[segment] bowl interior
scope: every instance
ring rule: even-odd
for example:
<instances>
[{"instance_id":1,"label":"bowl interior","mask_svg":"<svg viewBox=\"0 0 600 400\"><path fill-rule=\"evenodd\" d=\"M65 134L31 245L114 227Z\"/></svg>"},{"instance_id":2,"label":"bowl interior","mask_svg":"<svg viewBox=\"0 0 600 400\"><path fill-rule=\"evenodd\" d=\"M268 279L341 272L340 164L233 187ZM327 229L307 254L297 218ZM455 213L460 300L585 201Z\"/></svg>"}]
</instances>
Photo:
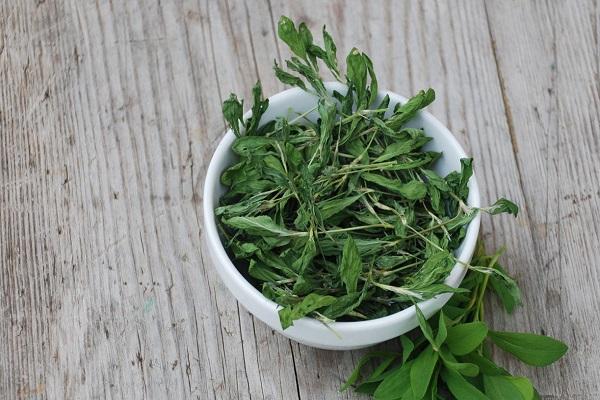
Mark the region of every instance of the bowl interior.
<instances>
[{"instance_id":1,"label":"bowl interior","mask_svg":"<svg viewBox=\"0 0 600 400\"><path fill-rule=\"evenodd\" d=\"M219 239L214 213L214 209L227 188L220 183L220 176L223 170L236 161L236 155L230 150L235 137L230 129L217 148L209 166L205 183L204 196L205 228L209 243L222 263L218 268L225 268L230 276L243 281L237 285L261 307L265 307L274 312L278 305L265 297L245 279L229 259ZM443 176L454 170L460 170L460 158L468 157L462 147L448 129L429 113L421 111L405 126L424 129L425 134L433 138L424 149L442 152L442 156L435 165L435 171ZM307 113L305 117L315 122L319 116L315 109L317 97L298 88L293 88L277 94L269 98L269 106L261 120L261 124L282 116L291 120L303 113ZM329 325L331 330L339 332L355 332L362 328L374 329L403 321L413 320L416 324L414 306L397 313L373 320L352 322L336 322ZM469 225L465 239L455 253L456 257L463 262L469 262L474 250L479 228L480 217L478 215ZM323 324L311 318L304 318L294 322L294 326L283 332L292 338L296 333L308 329L323 329ZM426 316L434 314L450 298L451 294L444 294L418 304ZM467 270L457 263L444 283L457 288ZM474 175L469 182L470 191L467 202L470 206L480 207L479 191ZM387 114L391 114L395 104L405 102L406 98L388 91L380 91L377 101L381 101L386 94L390 96L390 104ZM345 86L336 82L325 84L330 93L335 90L343 94L346 90ZM248 111L243 117L247 118L252 114ZM276 329L269 321L264 321ZM404 332L398 332L396 336Z\"/></svg>"}]
</instances>

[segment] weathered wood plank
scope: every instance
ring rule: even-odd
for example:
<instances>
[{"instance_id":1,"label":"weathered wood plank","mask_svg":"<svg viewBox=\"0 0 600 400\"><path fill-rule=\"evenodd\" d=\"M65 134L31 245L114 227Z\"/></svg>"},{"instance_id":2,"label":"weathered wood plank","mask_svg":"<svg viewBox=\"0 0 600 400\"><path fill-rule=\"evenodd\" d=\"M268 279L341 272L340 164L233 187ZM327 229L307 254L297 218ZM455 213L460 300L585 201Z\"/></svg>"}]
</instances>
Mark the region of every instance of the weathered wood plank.
<instances>
[{"instance_id":1,"label":"weathered wood plank","mask_svg":"<svg viewBox=\"0 0 600 400\"><path fill-rule=\"evenodd\" d=\"M519 273L521 285L530 298L520 313L532 316L526 325L500 315L494 317L495 323L508 329L533 329L561 338L571 345L570 353L553 368L530 371L542 392L555 398L594 398L600 394L598 369L594 367L599 359L598 349L590 345L599 335L600 320L597 312L600 302L595 294L599 289L599 277L596 268L600 196L598 189L600 181L600 128L598 19L600 15L594 2L527 3L517 9L501 2L488 3L488 13L492 35L495 43L499 77L501 81L507 116L519 169L519 177L527 203L533 246L530 253L536 258L530 263L513 266L524 272ZM525 372L517 363L509 362L510 368L518 372ZM505 29L505 21L513 21L511 30Z\"/></svg>"},{"instance_id":2,"label":"weathered wood plank","mask_svg":"<svg viewBox=\"0 0 600 400\"><path fill-rule=\"evenodd\" d=\"M204 171L224 128L219 104L231 91L249 98L250 88L259 77L268 95L284 88L272 76L271 63L288 53L276 40L276 21L282 13L306 21L316 32L326 23L337 42L340 59L355 45L371 54L383 87L408 95L423 87L435 87L439 98L430 109L454 132L475 157L486 201L504 195L522 204L521 218L485 220L484 232L490 247L506 243L509 249L504 260L524 288L525 305L511 318L497 311L488 317L497 329L543 330L572 344L569 356L555 367L533 371L497 354L512 371L530 375L547 398L597 398L597 352L591 344L598 335L596 256L599 192L599 9L594 2L526 2L521 8L506 2L319 2L177 0L157 2L0 2L0 291L2 295L0 334L0 392L11 398L67 398L336 399L362 398L350 392L338 393L339 386L363 352L327 352L292 343L246 313L226 290L203 255L201 193Z\"/></svg>"},{"instance_id":3,"label":"weathered wood plank","mask_svg":"<svg viewBox=\"0 0 600 400\"><path fill-rule=\"evenodd\" d=\"M3 95L3 150L6 154L2 185L14 189L2 198L3 220L16 222L3 225L3 290L15 307L8 312L14 324L2 331L7 343L13 343L14 365L3 362L3 393L22 398L46 394L50 398L120 397L224 397L224 356L219 334L221 327L213 288L203 271L201 259L198 183L210 151L204 145L210 136L200 137L200 133L222 131L218 102L197 102L197 91L215 93L214 80L194 80L191 72L214 74L210 65L191 65L192 58L184 46L186 25L202 33L202 22L190 13L185 21L179 7L144 8L134 4L74 3L54 5L42 4L12 14L4 7L3 18L20 17L19 24L6 23L4 46L11 54L2 67L3 82L17 81L13 92ZM198 54L208 41L199 35L193 49ZM25 250L25 241L39 250ZM25 145L26 139L39 148Z\"/></svg>"},{"instance_id":4,"label":"weathered wood plank","mask_svg":"<svg viewBox=\"0 0 600 400\"><path fill-rule=\"evenodd\" d=\"M210 27L215 48L219 50L214 53L213 60L219 72L219 95L222 100L232 92L250 99L250 90L257 80L272 74L271 66L274 58L278 58L272 22L267 1L250 4L243 2L211 2L209 6ZM231 326L227 336L234 330L240 330L239 336L226 343L225 348L232 354L225 359L231 359L236 356L243 359L244 380L247 382L250 398L295 398L296 378L289 340L275 335L273 331L245 311L225 289L221 289L221 295L236 307L232 311L232 318L236 319L237 326ZM263 90L267 95L279 91L282 87L274 79L263 79ZM229 394L229 398L244 397L233 389ZM224 125L215 133L220 137L224 129ZM213 269L212 264L204 267Z\"/></svg>"}]
</instances>

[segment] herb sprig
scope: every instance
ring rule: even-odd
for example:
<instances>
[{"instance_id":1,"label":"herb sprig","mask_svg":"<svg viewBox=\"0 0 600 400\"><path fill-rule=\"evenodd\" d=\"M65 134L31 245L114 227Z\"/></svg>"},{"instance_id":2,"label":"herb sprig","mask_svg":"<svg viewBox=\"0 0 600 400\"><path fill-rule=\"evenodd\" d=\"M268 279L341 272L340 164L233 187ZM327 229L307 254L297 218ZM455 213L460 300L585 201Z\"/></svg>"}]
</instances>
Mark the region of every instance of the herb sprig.
<instances>
[{"instance_id":1,"label":"herb sprig","mask_svg":"<svg viewBox=\"0 0 600 400\"><path fill-rule=\"evenodd\" d=\"M223 103L223 115L237 137L231 148L239 160L223 172L221 180L228 188L216 210L224 243L242 273L266 296L282 306L278 314L284 330L304 316L312 316L322 321L371 319L393 314L417 302L446 292L462 293L466 290L448 287L444 282L457 261L454 253L464 238L468 224L480 212L518 214L518 207L504 198L487 208L474 208L467 204L468 184L473 172L472 159L461 159L461 170L442 176L435 172L435 165L441 154L423 148L431 139L423 130L404 125L435 99L433 89L421 91L405 103L390 107L390 97L378 98L378 83L371 59L355 48L346 56L346 73L339 68L336 45L324 27L322 32L324 48L316 44L310 31L302 22L297 28L289 18L281 17L278 26L278 35L288 46L293 56L285 62L287 71L275 63L274 70L278 80L312 92L318 97L316 122L300 115L292 120L280 118L270 121L260 121L268 107L259 81L253 89L252 116L243 121L243 103L233 94ZM328 91L319 73L319 62L324 63L334 77L347 85L347 92ZM496 275L508 287L514 287L514 281L500 271L478 266L480 271Z\"/></svg>"},{"instance_id":2,"label":"herb sprig","mask_svg":"<svg viewBox=\"0 0 600 400\"><path fill-rule=\"evenodd\" d=\"M414 335L408 334L400 336L401 352L371 352L362 357L354 371L343 386L342 391L353 385L355 391L371 395L377 400L429 399L488 400L531 400L540 398L531 381L526 377L514 376L493 361L490 354L492 344L509 353L524 363L534 366L546 366L561 358L567 352L567 346L558 340L545 336L528 333L492 331L484 321L484 299L489 287L498 296L507 312L511 313L520 300L520 293L516 284L509 287L495 275L483 274L473 271L468 273L461 286L466 292L453 296L440 312L427 321L418 307L416 308L421 331ZM506 272L498 263L499 252L487 256L480 241L471 264ZM370 375L363 377L363 371L368 362L379 359L379 363Z\"/></svg>"}]
</instances>

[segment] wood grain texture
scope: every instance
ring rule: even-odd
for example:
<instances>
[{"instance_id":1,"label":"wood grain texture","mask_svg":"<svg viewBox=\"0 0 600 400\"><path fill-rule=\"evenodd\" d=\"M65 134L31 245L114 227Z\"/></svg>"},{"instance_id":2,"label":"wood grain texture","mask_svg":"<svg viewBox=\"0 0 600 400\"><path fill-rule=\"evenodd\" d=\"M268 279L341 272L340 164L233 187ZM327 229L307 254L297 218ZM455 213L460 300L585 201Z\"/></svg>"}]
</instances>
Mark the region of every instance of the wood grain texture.
<instances>
[{"instance_id":1,"label":"wood grain texture","mask_svg":"<svg viewBox=\"0 0 600 400\"><path fill-rule=\"evenodd\" d=\"M523 306L511 317L494 308L488 319L496 329L545 332L568 342L571 348L564 360L546 369L524 368L503 354L495 354L512 372L531 376L545 399L596 399L600 397L600 351L594 344L600 333L600 286L597 268L600 216L600 7L597 1L423 1L393 2L188 0L160 1L1 1L0 15L0 399L156 398L239 399L357 399L363 397L337 390L364 350L349 352L320 351L288 341L248 314L229 294L203 256L201 197L205 169L224 129L219 104L232 91L247 97L258 78L269 95L284 88L273 77L271 64L289 54L276 40L276 21L282 13L304 21L315 30L326 24L337 42L340 56L356 45L372 56L382 87L408 95L423 87L435 87L438 99L430 110L449 127L474 157L485 201L506 195L521 204L521 217L484 219L483 233L489 246L508 245L503 262L518 279L525 295Z\"/></svg>"}]
</instances>

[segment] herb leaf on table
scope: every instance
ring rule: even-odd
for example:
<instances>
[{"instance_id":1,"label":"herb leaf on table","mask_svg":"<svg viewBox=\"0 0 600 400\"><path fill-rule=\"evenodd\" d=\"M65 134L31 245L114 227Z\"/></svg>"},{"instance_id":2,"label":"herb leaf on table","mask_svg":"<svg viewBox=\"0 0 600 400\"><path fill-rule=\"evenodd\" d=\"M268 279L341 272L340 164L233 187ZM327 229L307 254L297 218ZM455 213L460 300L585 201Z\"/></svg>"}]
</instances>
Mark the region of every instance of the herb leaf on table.
<instances>
[{"instance_id":1,"label":"herb leaf on table","mask_svg":"<svg viewBox=\"0 0 600 400\"><path fill-rule=\"evenodd\" d=\"M560 341L546 336L529 333L492 331L483 320L484 301L492 275L487 270L501 268L497 263L500 252L489 255L484 252L483 243L479 242L471 264L485 269L469 271L461 286L468 294L455 295L430 321L438 321L436 326L432 326L417 306L418 331L400 335L400 343L406 356L400 358L395 351L378 351L368 353L361 358L346 383L342 387L342 391L352 386L358 392L370 394L376 399L446 399L531 400L539 398L530 380L524 377L514 376L490 359L490 348L492 344L513 355L524 363L535 366L546 366L560 359L567 352L567 346ZM381 360L375 369L382 376L386 376L385 380L373 380L363 375L366 368L374 360ZM411 392L406 394L407 387Z\"/></svg>"}]
</instances>

